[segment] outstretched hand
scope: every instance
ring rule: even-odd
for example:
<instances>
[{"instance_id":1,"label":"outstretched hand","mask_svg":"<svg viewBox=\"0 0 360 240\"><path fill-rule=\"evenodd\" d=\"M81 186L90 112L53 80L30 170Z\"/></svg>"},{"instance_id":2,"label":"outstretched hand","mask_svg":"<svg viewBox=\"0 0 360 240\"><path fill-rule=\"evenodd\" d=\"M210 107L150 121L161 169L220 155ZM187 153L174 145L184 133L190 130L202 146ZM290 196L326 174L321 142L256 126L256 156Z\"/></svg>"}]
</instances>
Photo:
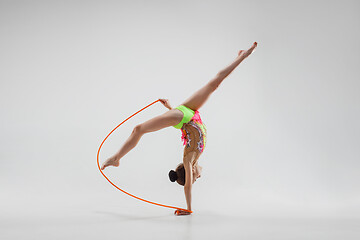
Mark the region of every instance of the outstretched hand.
<instances>
[{"instance_id":1,"label":"outstretched hand","mask_svg":"<svg viewBox=\"0 0 360 240\"><path fill-rule=\"evenodd\" d=\"M171 106L168 99L159 99L160 101L166 108L171 109Z\"/></svg>"}]
</instances>

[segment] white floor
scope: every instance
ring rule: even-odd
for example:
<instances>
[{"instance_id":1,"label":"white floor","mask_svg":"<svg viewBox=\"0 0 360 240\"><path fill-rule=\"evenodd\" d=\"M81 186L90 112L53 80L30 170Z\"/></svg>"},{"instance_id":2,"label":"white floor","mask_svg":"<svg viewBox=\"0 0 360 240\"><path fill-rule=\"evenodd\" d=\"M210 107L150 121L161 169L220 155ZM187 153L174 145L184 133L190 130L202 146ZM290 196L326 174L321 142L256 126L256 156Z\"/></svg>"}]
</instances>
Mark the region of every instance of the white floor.
<instances>
[{"instance_id":1,"label":"white floor","mask_svg":"<svg viewBox=\"0 0 360 240\"><path fill-rule=\"evenodd\" d=\"M256 213L254 217L250 217L249 212L246 214L226 212L208 209L199 210L190 216L175 217L172 210L149 205L134 200L119 197L118 200L111 201L106 204L101 204L99 199L84 201L83 203L64 199L62 204L57 201L53 206L51 201L28 202L24 198L4 207L0 216L0 239L4 240L41 239L157 239L283 239L303 239L326 240L339 239L354 240L360 239L360 220L343 217L315 217L297 216L291 217L267 216Z\"/></svg>"}]
</instances>

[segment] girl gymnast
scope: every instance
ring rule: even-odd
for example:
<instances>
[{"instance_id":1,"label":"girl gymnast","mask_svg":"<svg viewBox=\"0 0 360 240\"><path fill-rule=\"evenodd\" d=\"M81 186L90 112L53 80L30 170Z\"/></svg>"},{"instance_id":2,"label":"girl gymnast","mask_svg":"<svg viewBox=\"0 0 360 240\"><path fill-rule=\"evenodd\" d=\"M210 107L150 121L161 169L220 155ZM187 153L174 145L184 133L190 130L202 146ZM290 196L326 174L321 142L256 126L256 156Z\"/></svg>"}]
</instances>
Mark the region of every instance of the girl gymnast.
<instances>
[{"instance_id":1,"label":"girl gymnast","mask_svg":"<svg viewBox=\"0 0 360 240\"><path fill-rule=\"evenodd\" d=\"M198 160L206 145L206 135L207 131L205 125L202 121L198 110L202 107L209 97L218 87L227 76L246 58L252 53L257 46L257 42L254 42L252 46L247 50L240 50L237 57L232 63L222 70L204 86L197 91L184 102L176 108L172 108L168 99L159 99L164 106L169 109L166 113L151 119L134 127L132 133L117 153L105 161L102 165L102 170L109 166L113 166L117 167L120 163L120 159L136 146L142 136L146 133L153 132L171 126L181 130L184 147L183 162L178 165L175 170L169 171L169 178L171 182L176 182L184 187L184 191L187 204L187 209L191 212L191 193L192 185L201 175L202 167L198 165ZM176 210L175 215L188 215L192 213L182 210Z\"/></svg>"}]
</instances>

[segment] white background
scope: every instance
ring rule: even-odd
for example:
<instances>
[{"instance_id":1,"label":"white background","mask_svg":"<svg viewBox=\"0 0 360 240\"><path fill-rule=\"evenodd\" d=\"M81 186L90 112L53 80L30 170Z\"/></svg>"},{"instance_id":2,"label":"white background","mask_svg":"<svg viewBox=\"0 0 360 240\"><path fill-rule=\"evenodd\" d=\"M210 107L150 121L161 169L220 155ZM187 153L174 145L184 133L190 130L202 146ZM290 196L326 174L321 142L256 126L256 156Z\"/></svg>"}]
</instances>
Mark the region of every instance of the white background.
<instances>
[{"instance_id":1,"label":"white background","mask_svg":"<svg viewBox=\"0 0 360 240\"><path fill-rule=\"evenodd\" d=\"M360 198L360 155L359 64L360 22L359 1L0 1L0 142L1 146L0 191L0 239L96 239L100 238L155 239L233 238L260 239L264 237L278 239L353 239L359 238ZM146 204L123 194L106 182L97 169L96 156L100 143L112 129L129 116L159 98L168 98L174 108L234 60L239 50L250 47L255 40L259 48L229 76L199 111L208 129L208 143L198 163L204 168L202 176L193 187L193 215L189 217L175 217L172 210ZM114 182L127 191L153 201L182 207L186 205L182 187L168 180L168 171L182 161L181 132L173 127L143 136L136 148L123 158L119 168L108 168L105 172ZM136 125L167 111L159 102L124 123L105 143L100 154L101 162L117 151Z\"/></svg>"}]
</instances>

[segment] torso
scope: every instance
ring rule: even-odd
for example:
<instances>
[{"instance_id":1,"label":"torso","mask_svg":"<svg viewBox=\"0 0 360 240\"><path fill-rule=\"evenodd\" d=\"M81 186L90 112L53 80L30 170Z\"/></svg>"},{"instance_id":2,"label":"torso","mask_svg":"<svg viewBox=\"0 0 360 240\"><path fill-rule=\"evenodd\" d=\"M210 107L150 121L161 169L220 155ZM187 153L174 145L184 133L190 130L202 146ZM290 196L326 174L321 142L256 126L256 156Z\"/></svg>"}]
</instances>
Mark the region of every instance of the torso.
<instances>
[{"instance_id":1,"label":"torso","mask_svg":"<svg viewBox=\"0 0 360 240\"><path fill-rule=\"evenodd\" d=\"M202 127L197 123L191 120L191 121L183 125L182 129L180 130L184 131L186 137L186 143L184 147L184 157L188 154L194 152L196 155L194 159L193 160L192 165L195 166L199 157L202 153L206 145L206 127Z\"/></svg>"}]
</instances>

